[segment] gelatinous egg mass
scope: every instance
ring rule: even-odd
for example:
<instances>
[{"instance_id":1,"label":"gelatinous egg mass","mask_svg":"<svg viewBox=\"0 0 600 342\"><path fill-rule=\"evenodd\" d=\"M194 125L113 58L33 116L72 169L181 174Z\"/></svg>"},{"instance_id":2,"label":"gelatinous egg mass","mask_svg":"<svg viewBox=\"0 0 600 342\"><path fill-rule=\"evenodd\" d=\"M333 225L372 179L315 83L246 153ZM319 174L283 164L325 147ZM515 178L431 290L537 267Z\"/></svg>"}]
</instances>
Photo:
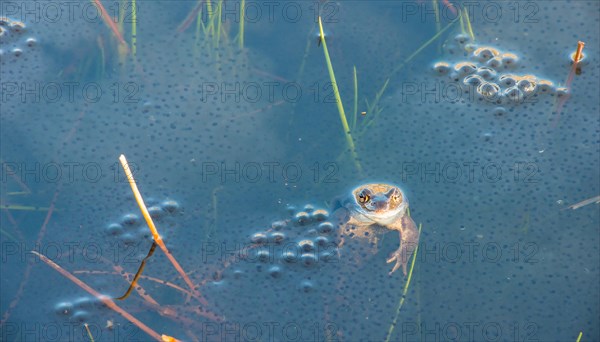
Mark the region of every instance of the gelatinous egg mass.
<instances>
[{"instance_id":1,"label":"gelatinous egg mass","mask_svg":"<svg viewBox=\"0 0 600 342\"><path fill-rule=\"evenodd\" d=\"M551 96L557 94L556 89L551 81L540 79L533 74L519 75L514 74L508 71L516 67L519 59L516 54L509 52L502 52L497 48L486 46L480 46L475 49L470 56L470 61L460 61L453 64L453 73L448 73L450 62L439 62L434 65L434 69L438 75L450 75L450 78L460 84L466 94L476 95L480 102L492 105L518 105L529 99L537 99L540 95L547 94ZM538 83L544 83L544 88L538 87Z\"/></svg>"},{"instance_id":2,"label":"gelatinous egg mass","mask_svg":"<svg viewBox=\"0 0 600 342\"><path fill-rule=\"evenodd\" d=\"M25 23L6 17L0 17L0 63L8 67L8 63L13 63L20 59L26 58L29 52L37 46L38 42L36 38L28 36L27 37L28 29ZM6 84L2 87L6 88Z\"/></svg>"}]
</instances>

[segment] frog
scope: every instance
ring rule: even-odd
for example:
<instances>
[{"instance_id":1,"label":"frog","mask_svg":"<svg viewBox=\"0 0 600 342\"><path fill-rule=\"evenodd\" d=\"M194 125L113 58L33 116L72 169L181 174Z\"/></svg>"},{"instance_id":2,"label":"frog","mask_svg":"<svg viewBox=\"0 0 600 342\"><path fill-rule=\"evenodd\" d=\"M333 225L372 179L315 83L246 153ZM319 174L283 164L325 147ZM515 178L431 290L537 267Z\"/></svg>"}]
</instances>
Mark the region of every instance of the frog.
<instances>
[{"instance_id":1,"label":"frog","mask_svg":"<svg viewBox=\"0 0 600 342\"><path fill-rule=\"evenodd\" d=\"M387 263L395 262L389 274L390 276L401 267L405 277L407 273L407 264L419 241L419 232L416 225L409 212L409 201L405 194L400 187L385 183L371 183L361 185L355 188L346 196L338 197L334 202L332 208L332 216L336 222L340 239L338 248L340 252L348 239L364 239L376 246L382 228L399 232L400 246L387 259Z\"/></svg>"},{"instance_id":2,"label":"frog","mask_svg":"<svg viewBox=\"0 0 600 342\"><path fill-rule=\"evenodd\" d=\"M407 264L419 241L419 233L413 220L410 216L408 199L400 187L385 183L369 183L358 186L345 195L339 196L323 208L308 203L304 207L288 206L288 218L279 218L271 223L271 227L254 231L241 249L233 252L224 262L216 273L216 279L221 279L231 266L234 278L248 271L247 265L256 271L268 274L274 278L280 277L282 273L294 269L297 276L310 277L310 272L317 268L325 267L329 264L342 261L347 266L360 266L368 259L377 252L380 237L388 231L398 231L400 238L400 246L387 259L387 263L395 262L390 272L390 276L401 267L405 277L407 273Z\"/></svg>"},{"instance_id":3,"label":"frog","mask_svg":"<svg viewBox=\"0 0 600 342\"><path fill-rule=\"evenodd\" d=\"M351 185L337 197L327 197L311 203L302 202L282 203L281 212L266 213L268 221L262 222L264 217L244 222L242 228L247 235L241 238L235 249L228 248L216 264L204 264L195 274L206 281L201 284L201 291L207 299L217 298L211 311L234 322L244 322L249 318L266 322L276 322L283 317L290 322L304 322L309 311L313 318L325 322L340 321L331 336L341 340L345 332L353 332L357 327L356 320L344 320L345 315L368 318L370 313L379 312L401 285L400 277L402 272L407 276L407 265L419 241L419 233L409 211L409 203L405 192L398 186L387 183L365 182ZM400 242L389 258L372 258L389 244L377 244L384 236L399 234ZM254 229L246 229L249 224L258 226ZM389 283L382 283L382 279L389 279ZM362 330L364 321L358 325ZM365 295L366 291L376 293Z\"/></svg>"}]
</instances>

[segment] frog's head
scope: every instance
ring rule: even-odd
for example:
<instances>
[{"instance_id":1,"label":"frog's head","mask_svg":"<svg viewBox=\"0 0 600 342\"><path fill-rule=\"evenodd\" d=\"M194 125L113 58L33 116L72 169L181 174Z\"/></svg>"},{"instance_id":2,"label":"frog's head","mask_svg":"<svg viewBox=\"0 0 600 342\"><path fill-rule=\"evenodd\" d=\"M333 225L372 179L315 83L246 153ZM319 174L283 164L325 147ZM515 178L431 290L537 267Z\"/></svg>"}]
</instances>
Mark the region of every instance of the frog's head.
<instances>
[{"instance_id":1,"label":"frog's head","mask_svg":"<svg viewBox=\"0 0 600 342\"><path fill-rule=\"evenodd\" d=\"M381 218L394 217L398 215L403 215L408 207L408 201L399 187L387 184L379 183L372 184L367 184L360 186L353 190L353 196L356 203L362 210L363 214L372 217Z\"/></svg>"}]
</instances>

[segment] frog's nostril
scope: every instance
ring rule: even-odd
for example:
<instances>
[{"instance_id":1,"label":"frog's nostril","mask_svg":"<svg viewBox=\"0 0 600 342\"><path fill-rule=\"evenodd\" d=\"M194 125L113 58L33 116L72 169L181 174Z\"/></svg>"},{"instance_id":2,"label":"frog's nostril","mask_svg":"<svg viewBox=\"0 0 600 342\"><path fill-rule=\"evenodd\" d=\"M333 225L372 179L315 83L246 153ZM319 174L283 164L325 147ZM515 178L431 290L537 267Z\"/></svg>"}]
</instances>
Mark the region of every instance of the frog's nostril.
<instances>
[{"instance_id":1,"label":"frog's nostril","mask_svg":"<svg viewBox=\"0 0 600 342\"><path fill-rule=\"evenodd\" d=\"M378 209L384 209L386 206L386 202L384 201L378 201L373 204L375 204L375 208Z\"/></svg>"}]
</instances>

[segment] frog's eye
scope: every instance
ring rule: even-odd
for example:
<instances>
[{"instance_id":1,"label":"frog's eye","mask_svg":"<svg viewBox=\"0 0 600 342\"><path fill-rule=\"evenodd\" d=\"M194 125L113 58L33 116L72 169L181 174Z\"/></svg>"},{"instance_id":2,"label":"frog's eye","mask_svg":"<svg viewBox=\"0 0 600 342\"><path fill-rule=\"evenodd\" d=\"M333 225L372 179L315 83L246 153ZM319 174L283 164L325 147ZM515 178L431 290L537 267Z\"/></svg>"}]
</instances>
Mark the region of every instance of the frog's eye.
<instances>
[{"instance_id":1,"label":"frog's eye","mask_svg":"<svg viewBox=\"0 0 600 342\"><path fill-rule=\"evenodd\" d=\"M388 192L387 197L392 199L394 201L402 201L402 196L400 191L396 188L394 188Z\"/></svg>"},{"instance_id":2,"label":"frog's eye","mask_svg":"<svg viewBox=\"0 0 600 342\"><path fill-rule=\"evenodd\" d=\"M364 193L360 193L358 197L360 203L365 203L369 202L370 198L370 196L368 194Z\"/></svg>"}]
</instances>

